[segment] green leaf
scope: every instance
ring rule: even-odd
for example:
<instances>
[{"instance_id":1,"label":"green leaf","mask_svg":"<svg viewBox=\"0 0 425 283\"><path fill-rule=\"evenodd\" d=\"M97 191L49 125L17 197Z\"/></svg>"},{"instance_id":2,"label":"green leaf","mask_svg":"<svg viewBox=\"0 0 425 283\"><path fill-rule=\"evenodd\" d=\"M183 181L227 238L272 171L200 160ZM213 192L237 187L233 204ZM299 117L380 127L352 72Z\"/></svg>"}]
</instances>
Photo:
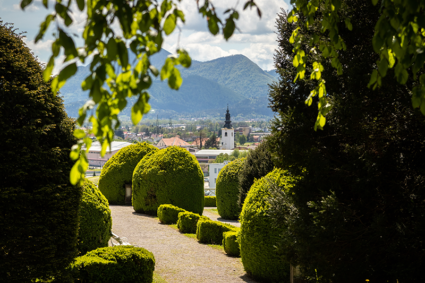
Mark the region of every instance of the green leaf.
<instances>
[{"instance_id":1,"label":"green leaf","mask_svg":"<svg viewBox=\"0 0 425 283\"><path fill-rule=\"evenodd\" d=\"M345 19L345 24L347 28L351 31L353 28L351 22L349 18Z\"/></svg>"},{"instance_id":2,"label":"green leaf","mask_svg":"<svg viewBox=\"0 0 425 283\"><path fill-rule=\"evenodd\" d=\"M41 23L39 32L36 37L35 39L35 43L36 43L43 37L51 22L54 17L52 14L51 14L46 17L45 21L44 21Z\"/></svg>"},{"instance_id":3,"label":"green leaf","mask_svg":"<svg viewBox=\"0 0 425 283\"><path fill-rule=\"evenodd\" d=\"M43 0L42 2L46 9L47 7L48 9L48 0Z\"/></svg>"},{"instance_id":4,"label":"green leaf","mask_svg":"<svg viewBox=\"0 0 425 283\"><path fill-rule=\"evenodd\" d=\"M172 69L174 68L174 64L172 59L171 58L167 58L161 70L161 80L164 80L170 77Z\"/></svg>"},{"instance_id":5,"label":"green leaf","mask_svg":"<svg viewBox=\"0 0 425 283\"><path fill-rule=\"evenodd\" d=\"M70 152L70 157L73 161L74 160L78 159L80 150L78 145L73 145Z\"/></svg>"},{"instance_id":6,"label":"green leaf","mask_svg":"<svg viewBox=\"0 0 425 283\"><path fill-rule=\"evenodd\" d=\"M183 81L181 77L180 72L177 68L173 68L170 73L171 73L169 78L168 79L168 84L170 87L171 88L177 90L179 89Z\"/></svg>"},{"instance_id":7,"label":"green leaf","mask_svg":"<svg viewBox=\"0 0 425 283\"><path fill-rule=\"evenodd\" d=\"M413 90L413 94L411 100L412 100L412 104L413 108L417 108L421 106L422 102L422 93L420 88L416 87Z\"/></svg>"},{"instance_id":8,"label":"green leaf","mask_svg":"<svg viewBox=\"0 0 425 283\"><path fill-rule=\"evenodd\" d=\"M372 0L372 3L375 7L377 5L378 1L379 0Z\"/></svg>"},{"instance_id":9,"label":"green leaf","mask_svg":"<svg viewBox=\"0 0 425 283\"><path fill-rule=\"evenodd\" d=\"M107 54L107 58L112 61L116 59L117 53L117 47L118 49L115 39L111 37L108 41L107 46L106 44Z\"/></svg>"},{"instance_id":10,"label":"green leaf","mask_svg":"<svg viewBox=\"0 0 425 283\"><path fill-rule=\"evenodd\" d=\"M233 14L226 20L226 24L224 28L223 29L224 38L227 40L232 36L236 27L235 23L233 19Z\"/></svg>"},{"instance_id":11,"label":"green leaf","mask_svg":"<svg viewBox=\"0 0 425 283\"><path fill-rule=\"evenodd\" d=\"M378 71L376 70L377 69L373 70L370 81L369 80L368 87L369 87L373 85L377 80L378 75Z\"/></svg>"},{"instance_id":12,"label":"green leaf","mask_svg":"<svg viewBox=\"0 0 425 283\"><path fill-rule=\"evenodd\" d=\"M378 65L378 69L381 76L381 77L385 77L388 69L388 63L387 63L386 59L382 58L384 59L379 60Z\"/></svg>"},{"instance_id":13,"label":"green leaf","mask_svg":"<svg viewBox=\"0 0 425 283\"><path fill-rule=\"evenodd\" d=\"M43 78L45 82L48 82L50 79L54 66L54 58L55 57L51 56L47 65L43 72Z\"/></svg>"},{"instance_id":14,"label":"green leaf","mask_svg":"<svg viewBox=\"0 0 425 283\"><path fill-rule=\"evenodd\" d=\"M178 60L181 65L186 68L188 68L190 67L192 62L191 58L188 53L187 51L181 49L178 51L179 55Z\"/></svg>"},{"instance_id":15,"label":"green leaf","mask_svg":"<svg viewBox=\"0 0 425 283\"><path fill-rule=\"evenodd\" d=\"M174 30L176 26L176 21L177 19L175 14L169 14L164 23L164 27L163 28L166 35L170 35Z\"/></svg>"},{"instance_id":16,"label":"green leaf","mask_svg":"<svg viewBox=\"0 0 425 283\"><path fill-rule=\"evenodd\" d=\"M80 129L75 129L73 134L77 139L81 139L85 137L86 133L85 134L84 130Z\"/></svg>"},{"instance_id":17,"label":"green leaf","mask_svg":"<svg viewBox=\"0 0 425 283\"><path fill-rule=\"evenodd\" d=\"M85 0L76 0L77 2L78 7L80 11L83 11L85 6Z\"/></svg>"},{"instance_id":18,"label":"green leaf","mask_svg":"<svg viewBox=\"0 0 425 283\"><path fill-rule=\"evenodd\" d=\"M86 77L86 79L82 82L81 86L83 91L87 91L87 90L91 89L93 81L92 75L90 73L90 75Z\"/></svg>"},{"instance_id":19,"label":"green leaf","mask_svg":"<svg viewBox=\"0 0 425 283\"><path fill-rule=\"evenodd\" d=\"M219 31L218 21L217 16L213 15L208 19L208 27L210 31L213 35L217 35Z\"/></svg>"},{"instance_id":20,"label":"green leaf","mask_svg":"<svg viewBox=\"0 0 425 283\"><path fill-rule=\"evenodd\" d=\"M127 49L123 41L119 41L117 45L118 54L120 59L120 65L124 68L122 69L126 69L128 65L128 54Z\"/></svg>"},{"instance_id":21,"label":"green leaf","mask_svg":"<svg viewBox=\"0 0 425 283\"><path fill-rule=\"evenodd\" d=\"M24 10L25 8L26 7L33 2L31 1L33 0L22 0L21 5L21 9Z\"/></svg>"}]
</instances>

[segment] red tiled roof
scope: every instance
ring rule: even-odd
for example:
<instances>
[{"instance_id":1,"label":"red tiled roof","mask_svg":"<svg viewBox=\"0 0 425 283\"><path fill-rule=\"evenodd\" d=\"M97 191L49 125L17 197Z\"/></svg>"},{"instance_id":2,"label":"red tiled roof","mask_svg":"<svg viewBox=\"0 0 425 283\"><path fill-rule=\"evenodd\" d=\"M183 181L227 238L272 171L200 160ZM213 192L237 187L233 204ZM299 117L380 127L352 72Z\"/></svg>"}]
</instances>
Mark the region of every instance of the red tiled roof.
<instances>
[{"instance_id":1,"label":"red tiled roof","mask_svg":"<svg viewBox=\"0 0 425 283\"><path fill-rule=\"evenodd\" d=\"M177 137L172 137L174 138L164 138L160 141L163 141L167 147L170 146L190 146L190 144L189 144L183 140Z\"/></svg>"}]
</instances>

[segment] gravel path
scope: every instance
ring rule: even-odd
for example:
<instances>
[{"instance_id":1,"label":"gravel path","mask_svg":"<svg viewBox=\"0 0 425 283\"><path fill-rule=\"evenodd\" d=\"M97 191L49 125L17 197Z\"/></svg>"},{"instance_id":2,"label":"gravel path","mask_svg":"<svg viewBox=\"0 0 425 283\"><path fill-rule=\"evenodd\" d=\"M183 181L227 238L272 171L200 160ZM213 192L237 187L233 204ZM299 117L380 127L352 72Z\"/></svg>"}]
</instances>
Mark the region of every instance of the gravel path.
<instances>
[{"instance_id":1,"label":"gravel path","mask_svg":"<svg viewBox=\"0 0 425 283\"><path fill-rule=\"evenodd\" d=\"M131 206L117 206L111 205L110 208L112 213L113 223L113 232L121 237L126 237L130 243L145 248L154 254L156 261L155 271L165 279L168 283L179 282L177 283L206 282L216 283L225 282L256 282L247 275L243 268L240 258L229 257L224 252L199 243L194 239L187 237L171 227L160 224L157 218L143 214L135 213ZM213 213L207 212L208 216Z\"/></svg>"}]
</instances>

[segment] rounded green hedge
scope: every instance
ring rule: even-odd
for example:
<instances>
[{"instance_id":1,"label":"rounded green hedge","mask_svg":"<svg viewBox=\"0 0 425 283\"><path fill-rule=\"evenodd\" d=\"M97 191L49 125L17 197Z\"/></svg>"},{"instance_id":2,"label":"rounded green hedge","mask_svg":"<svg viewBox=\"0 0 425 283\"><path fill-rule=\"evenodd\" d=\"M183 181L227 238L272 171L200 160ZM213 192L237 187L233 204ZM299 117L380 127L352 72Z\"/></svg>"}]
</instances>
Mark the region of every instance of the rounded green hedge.
<instances>
[{"instance_id":1,"label":"rounded green hedge","mask_svg":"<svg viewBox=\"0 0 425 283\"><path fill-rule=\"evenodd\" d=\"M131 246L117 246L113 247L101 248L89 252L85 255L77 258L69 267L69 271L71 278L71 282L101 283L114 282L122 282L149 283L153 282L153 273L155 266L155 259L153 254L145 249Z\"/></svg>"},{"instance_id":2,"label":"rounded green hedge","mask_svg":"<svg viewBox=\"0 0 425 283\"><path fill-rule=\"evenodd\" d=\"M132 203L135 211L145 213L156 215L158 207L162 204L171 204L192 212L202 215L204 207L204 186L203 173L195 156L185 149L178 147L172 146L161 150L140 161L134 171L133 178L133 186Z\"/></svg>"},{"instance_id":3,"label":"rounded green hedge","mask_svg":"<svg viewBox=\"0 0 425 283\"><path fill-rule=\"evenodd\" d=\"M131 184L132 182L133 171L142 158L147 154L154 151L158 151L157 148L145 142L141 143L133 144L123 148L115 154L105 163L100 176L98 185L101 192L106 197L110 204L125 204L125 184Z\"/></svg>"},{"instance_id":4,"label":"rounded green hedge","mask_svg":"<svg viewBox=\"0 0 425 283\"><path fill-rule=\"evenodd\" d=\"M255 181L248 193L247 197L244 203L240 217L241 226L240 237L240 251L242 260L245 270L255 278L269 282L289 282L289 262L282 256L277 253L275 247L280 240L280 236L283 232L284 224L278 229L272 226L271 220L268 215L268 210L270 205L267 200L270 195L270 184L274 184L284 188L289 177L285 175L283 170L275 169L264 177Z\"/></svg>"},{"instance_id":5,"label":"rounded green hedge","mask_svg":"<svg viewBox=\"0 0 425 283\"><path fill-rule=\"evenodd\" d=\"M217 179L216 186L216 195L217 209L220 216L225 219L230 219L235 220L239 218L240 212L240 208L238 204L239 196L239 174L243 167L245 162L246 158L241 158L233 161L226 165L220 172Z\"/></svg>"},{"instance_id":6,"label":"rounded green hedge","mask_svg":"<svg viewBox=\"0 0 425 283\"><path fill-rule=\"evenodd\" d=\"M86 179L82 186L83 192L83 196L80 204L79 219L79 224L78 243L77 247L80 253L83 254L101 247L107 247L111 234L112 220L111 213L107 199L103 195L97 187L90 181Z\"/></svg>"}]
</instances>

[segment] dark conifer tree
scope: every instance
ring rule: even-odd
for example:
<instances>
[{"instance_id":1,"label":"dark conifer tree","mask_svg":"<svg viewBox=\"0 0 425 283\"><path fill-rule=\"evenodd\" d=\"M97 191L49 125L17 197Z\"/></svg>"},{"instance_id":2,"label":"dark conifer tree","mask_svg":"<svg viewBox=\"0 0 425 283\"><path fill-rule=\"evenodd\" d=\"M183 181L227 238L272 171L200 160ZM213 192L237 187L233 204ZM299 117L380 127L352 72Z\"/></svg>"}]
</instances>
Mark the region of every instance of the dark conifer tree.
<instances>
[{"instance_id":1,"label":"dark conifer tree","mask_svg":"<svg viewBox=\"0 0 425 283\"><path fill-rule=\"evenodd\" d=\"M68 180L72 163L69 156L71 146L77 142L73 135L74 123L65 113L62 99L52 93L49 82L43 82L42 66L24 43L21 36L15 32L13 26L7 25L0 21L0 186L0 282L33 282L36 278L40 280L56 276L70 264L76 254L76 247L78 223L78 212L81 195L81 188L72 186Z\"/></svg>"},{"instance_id":2,"label":"dark conifer tree","mask_svg":"<svg viewBox=\"0 0 425 283\"><path fill-rule=\"evenodd\" d=\"M419 110L413 110L411 104L412 81L408 81L406 85L397 84L390 69L382 83L382 88L374 90L367 87L370 76L365 70L373 70L378 55L371 50L374 26L379 16L379 6L373 6L370 1L342 1L349 7L341 11L340 33L348 48L338 55L345 70L339 77L332 67L330 59L322 61L325 69L321 76L326 80L327 94L333 104L323 131L314 131L313 127L317 114L317 108L304 105L312 87L312 81L294 81L297 72L292 63L294 47L288 42L295 25L287 23L287 15L282 10L277 21L279 47L275 55L275 62L281 80L270 89L271 108L277 114L272 124L273 131L269 140L273 159L276 165L287 170L295 176L302 176L302 180L286 194L277 188L272 195L271 215L278 225L286 225L286 233L282 235L281 250L291 261L293 265L300 265L305 275L315 278L315 269L324 282L359 282L367 279L374 282L425 282L423 270L425 263L425 189L425 120ZM304 46L307 61L319 60L308 46ZM349 16L354 29L350 32L345 26L344 19ZM306 38L310 36L309 31L299 30ZM307 70L306 77L310 76L311 70Z\"/></svg>"}]
</instances>

